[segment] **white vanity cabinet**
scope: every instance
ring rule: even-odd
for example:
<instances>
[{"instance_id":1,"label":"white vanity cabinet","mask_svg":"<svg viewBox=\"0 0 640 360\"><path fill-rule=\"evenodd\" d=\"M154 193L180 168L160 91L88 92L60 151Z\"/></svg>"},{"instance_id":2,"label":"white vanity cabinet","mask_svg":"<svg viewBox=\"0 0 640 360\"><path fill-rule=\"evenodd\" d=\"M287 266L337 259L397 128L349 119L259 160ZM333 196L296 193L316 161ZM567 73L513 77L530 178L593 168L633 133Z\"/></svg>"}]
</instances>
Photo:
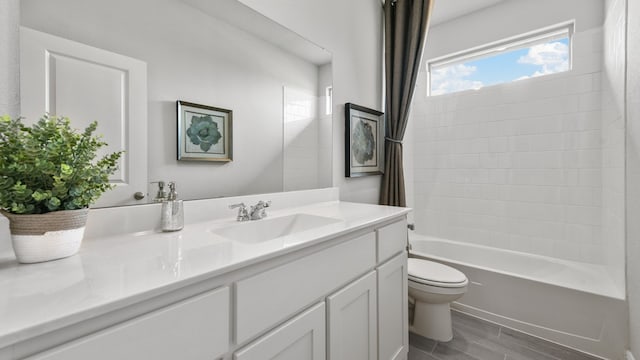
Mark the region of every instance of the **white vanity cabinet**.
<instances>
[{"instance_id":1,"label":"white vanity cabinet","mask_svg":"<svg viewBox=\"0 0 640 360\"><path fill-rule=\"evenodd\" d=\"M324 297L326 304L327 351L320 359L339 360L406 360L408 345L406 223L404 219L370 230L364 234L302 258L260 273L236 283L236 338L238 343L242 343ZM277 353L276 359L316 359L320 351L313 349L310 342L318 328L311 325L308 314L310 310L260 337L233 354L236 360L270 359ZM318 345L319 337L314 344Z\"/></svg>"},{"instance_id":2,"label":"white vanity cabinet","mask_svg":"<svg viewBox=\"0 0 640 360\"><path fill-rule=\"evenodd\" d=\"M96 332L79 337L68 335L68 342L33 356L31 360L129 359L244 360L276 359L281 360L406 360L408 349L406 221L404 215L395 217L334 236L305 248L262 261L192 284L205 292L167 306L152 308ZM168 295L188 296L183 288L177 288ZM89 319L76 325L81 328L94 320Z\"/></svg>"},{"instance_id":3,"label":"white vanity cabinet","mask_svg":"<svg viewBox=\"0 0 640 360\"><path fill-rule=\"evenodd\" d=\"M377 274L378 338L378 360L405 360L408 352L408 284L407 261L407 222L403 220L377 229L377 241L378 265L376 270Z\"/></svg>"}]
</instances>

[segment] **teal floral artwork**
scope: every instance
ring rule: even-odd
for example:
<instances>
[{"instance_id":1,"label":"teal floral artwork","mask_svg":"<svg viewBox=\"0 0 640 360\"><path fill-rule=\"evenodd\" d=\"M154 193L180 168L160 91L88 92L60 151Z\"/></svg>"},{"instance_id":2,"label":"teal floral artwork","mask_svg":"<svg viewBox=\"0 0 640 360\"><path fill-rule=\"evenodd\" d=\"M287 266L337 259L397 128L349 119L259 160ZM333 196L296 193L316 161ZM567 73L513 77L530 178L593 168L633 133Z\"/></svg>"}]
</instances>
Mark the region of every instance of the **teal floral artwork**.
<instances>
[{"instance_id":1,"label":"teal floral artwork","mask_svg":"<svg viewBox=\"0 0 640 360\"><path fill-rule=\"evenodd\" d=\"M375 134L372 126L364 121L360 120L354 125L352 137L352 153L354 158L357 163L363 165L374 159L376 148Z\"/></svg>"},{"instance_id":2,"label":"teal floral artwork","mask_svg":"<svg viewBox=\"0 0 640 360\"><path fill-rule=\"evenodd\" d=\"M178 160L195 161L229 162L233 161L233 114L231 110L177 100L177 110Z\"/></svg>"},{"instance_id":3,"label":"teal floral artwork","mask_svg":"<svg viewBox=\"0 0 640 360\"><path fill-rule=\"evenodd\" d=\"M380 175L384 173L384 146L385 132L384 113L379 111L361 106L351 103L345 103L345 177L356 177L374 175Z\"/></svg>"},{"instance_id":4,"label":"teal floral artwork","mask_svg":"<svg viewBox=\"0 0 640 360\"><path fill-rule=\"evenodd\" d=\"M202 116L191 116L191 123L186 133L191 143L198 146L203 152L207 152L222 139L222 135L219 130L218 125L213 119L213 117L209 115Z\"/></svg>"}]
</instances>

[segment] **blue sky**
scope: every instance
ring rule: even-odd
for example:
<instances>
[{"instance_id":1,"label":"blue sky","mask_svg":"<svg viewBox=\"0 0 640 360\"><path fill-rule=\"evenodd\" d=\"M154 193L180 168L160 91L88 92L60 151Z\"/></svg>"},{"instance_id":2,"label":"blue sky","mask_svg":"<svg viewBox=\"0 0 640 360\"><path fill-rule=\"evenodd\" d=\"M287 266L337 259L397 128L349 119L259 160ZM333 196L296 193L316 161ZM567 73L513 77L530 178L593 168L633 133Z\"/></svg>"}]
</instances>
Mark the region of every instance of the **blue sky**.
<instances>
[{"instance_id":1,"label":"blue sky","mask_svg":"<svg viewBox=\"0 0 640 360\"><path fill-rule=\"evenodd\" d=\"M432 78L431 89L433 95L448 93L471 89L475 89L496 84L568 70L568 51L569 38L561 39L534 45L530 47L506 52L467 62L454 64L437 68L432 71Z\"/></svg>"}]
</instances>

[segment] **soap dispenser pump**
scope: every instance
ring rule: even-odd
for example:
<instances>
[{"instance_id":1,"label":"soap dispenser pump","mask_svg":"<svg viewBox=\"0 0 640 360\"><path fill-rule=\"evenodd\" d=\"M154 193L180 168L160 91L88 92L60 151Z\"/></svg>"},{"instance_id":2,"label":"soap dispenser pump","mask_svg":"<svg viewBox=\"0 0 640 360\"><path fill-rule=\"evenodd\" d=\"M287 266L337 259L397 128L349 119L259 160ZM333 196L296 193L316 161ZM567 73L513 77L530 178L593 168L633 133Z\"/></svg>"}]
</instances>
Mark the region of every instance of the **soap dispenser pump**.
<instances>
[{"instance_id":1,"label":"soap dispenser pump","mask_svg":"<svg viewBox=\"0 0 640 360\"><path fill-rule=\"evenodd\" d=\"M168 232L181 230L184 226L184 222L183 201L177 199L176 182L169 182L169 192L165 201L162 202L161 219L162 232Z\"/></svg>"}]
</instances>

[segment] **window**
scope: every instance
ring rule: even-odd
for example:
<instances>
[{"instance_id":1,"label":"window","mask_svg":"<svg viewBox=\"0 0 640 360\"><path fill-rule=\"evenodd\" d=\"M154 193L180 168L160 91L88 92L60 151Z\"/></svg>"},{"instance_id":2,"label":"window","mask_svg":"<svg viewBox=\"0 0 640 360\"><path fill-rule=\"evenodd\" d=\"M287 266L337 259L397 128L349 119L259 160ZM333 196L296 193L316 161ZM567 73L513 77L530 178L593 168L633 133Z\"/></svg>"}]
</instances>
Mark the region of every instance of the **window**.
<instances>
[{"instance_id":1,"label":"window","mask_svg":"<svg viewBox=\"0 0 640 360\"><path fill-rule=\"evenodd\" d=\"M571 22L475 48L440 58L432 60L427 63L429 74L429 95L439 95L468 90L475 90L488 86L516 81L571 70L571 39L575 25Z\"/></svg>"}]
</instances>

